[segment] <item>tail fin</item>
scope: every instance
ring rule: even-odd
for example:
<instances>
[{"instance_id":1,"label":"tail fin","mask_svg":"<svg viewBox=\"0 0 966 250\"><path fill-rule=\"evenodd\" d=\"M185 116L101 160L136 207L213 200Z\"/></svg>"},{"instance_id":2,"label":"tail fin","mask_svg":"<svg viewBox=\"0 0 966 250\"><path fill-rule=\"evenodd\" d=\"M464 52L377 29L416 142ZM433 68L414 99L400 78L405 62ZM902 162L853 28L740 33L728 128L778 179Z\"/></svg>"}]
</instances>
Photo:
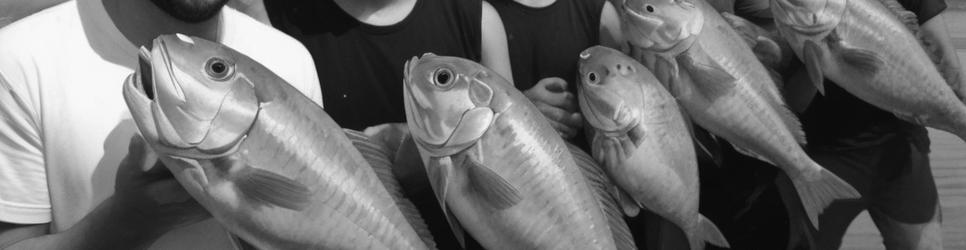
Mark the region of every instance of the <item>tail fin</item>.
<instances>
[{"instance_id":1,"label":"tail fin","mask_svg":"<svg viewBox=\"0 0 966 250\"><path fill-rule=\"evenodd\" d=\"M806 175L802 175L792 180L798 193L808 217L814 227L818 229L818 215L836 199L854 199L862 197L856 189L833 173L821 167L820 175L810 177Z\"/></svg>"},{"instance_id":2,"label":"tail fin","mask_svg":"<svg viewBox=\"0 0 966 250\"><path fill-rule=\"evenodd\" d=\"M711 243L713 245L721 247L730 248L730 245L715 224L704 216L699 214L698 224L693 233L689 237L690 246L692 250L704 249L705 242Z\"/></svg>"}]
</instances>

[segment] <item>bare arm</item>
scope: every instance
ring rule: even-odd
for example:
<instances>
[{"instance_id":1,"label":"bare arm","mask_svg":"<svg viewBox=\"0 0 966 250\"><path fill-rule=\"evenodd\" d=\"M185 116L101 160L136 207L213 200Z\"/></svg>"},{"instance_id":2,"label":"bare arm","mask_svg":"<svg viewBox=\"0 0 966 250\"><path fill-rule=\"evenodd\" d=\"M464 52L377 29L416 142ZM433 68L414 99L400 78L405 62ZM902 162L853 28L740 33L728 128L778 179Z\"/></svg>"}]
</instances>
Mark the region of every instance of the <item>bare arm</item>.
<instances>
[{"instance_id":1,"label":"bare arm","mask_svg":"<svg viewBox=\"0 0 966 250\"><path fill-rule=\"evenodd\" d=\"M941 73L960 99L966 101L966 87L963 82L966 82L966 75L964 75L958 56L948 33L947 26L944 16L947 12L945 11L930 19L921 25L921 31L924 37L930 41L938 51L934 51L942 58L938 66Z\"/></svg>"},{"instance_id":2,"label":"bare arm","mask_svg":"<svg viewBox=\"0 0 966 250\"><path fill-rule=\"evenodd\" d=\"M599 39L600 45L619 50L622 50L622 46L624 45L620 24L619 15L611 2L605 2L602 10L600 24Z\"/></svg>"},{"instance_id":3,"label":"bare arm","mask_svg":"<svg viewBox=\"0 0 966 250\"><path fill-rule=\"evenodd\" d=\"M0 222L0 249L139 249L147 247L166 232L206 219L211 216L189 196L163 165L155 163L157 158L150 157L146 147L137 135L129 147L129 152L118 168L115 186L115 193L104 201L80 221L66 231L50 234L48 224L18 225ZM153 165L148 171L141 170Z\"/></svg>"},{"instance_id":4,"label":"bare arm","mask_svg":"<svg viewBox=\"0 0 966 250\"><path fill-rule=\"evenodd\" d=\"M511 69L508 48L506 35L502 21L494 7L484 0L482 3L482 27L481 31L482 35L481 48L481 64L493 70L512 83L513 83L512 71Z\"/></svg>"}]
</instances>

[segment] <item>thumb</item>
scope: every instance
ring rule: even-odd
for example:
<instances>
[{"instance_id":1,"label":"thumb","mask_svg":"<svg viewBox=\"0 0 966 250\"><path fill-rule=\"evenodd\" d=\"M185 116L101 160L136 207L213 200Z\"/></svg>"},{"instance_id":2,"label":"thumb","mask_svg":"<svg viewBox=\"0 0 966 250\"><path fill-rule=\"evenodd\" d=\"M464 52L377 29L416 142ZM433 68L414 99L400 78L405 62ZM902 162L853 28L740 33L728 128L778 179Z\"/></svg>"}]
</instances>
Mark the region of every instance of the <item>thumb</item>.
<instances>
[{"instance_id":1,"label":"thumb","mask_svg":"<svg viewBox=\"0 0 966 250\"><path fill-rule=\"evenodd\" d=\"M545 78L540 80L537 84L542 86L547 90L552 93L559 93L566 92L567 86L567 82L561 78L557 77L551 77Z\"/></svg>"}]
</instances>

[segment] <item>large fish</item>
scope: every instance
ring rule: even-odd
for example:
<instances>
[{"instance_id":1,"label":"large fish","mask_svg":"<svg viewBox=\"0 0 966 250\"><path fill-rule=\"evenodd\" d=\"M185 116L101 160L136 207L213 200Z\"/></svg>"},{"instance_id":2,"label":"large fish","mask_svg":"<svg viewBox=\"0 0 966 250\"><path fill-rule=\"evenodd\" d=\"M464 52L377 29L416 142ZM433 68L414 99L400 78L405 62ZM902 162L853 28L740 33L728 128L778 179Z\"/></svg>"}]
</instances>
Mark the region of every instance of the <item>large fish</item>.
<instances>
[{"instance_id":1,"label":"large fish","mask_svg":"<svg viewBox=\"0 0 966 250\"><path fill-rule=\"evenodd\" d=\"M188 164L166 164L190 194L230 231L256 247L264 249L427 249L435 247L428 235L418 235L416 227L424 227L420 218L409 209L401 212L399 197L393 197L387 189L398 190L395 182L385 182L385 175L377 173L338 126L319 106L265 67L248 57L221 44L179 34L161 36L154 40L152 51L141 47L139 70L129 77L123 87L123 95L141 134L166 162L184 162Z\"/></svg>"},{"instance_id":2,"label":"large fish","mask_svg":"<svg viewBox=\"0 0 966 250\"><path fill-rule=\"evenodd\" d=\"M728 243L715 225L698 211L699 186L695 150L687 122L675 99L643 65L619 51L605 47L595 46L581 52L579 63L580 83L578 87L578 99L581 110L594 132L592 143L594 156L602 161L605 170L614 182L633 198L637 203L672 222L682 229L689 238L691 249L703 249L705 240L719 246L728 247Z\"/></svg>"},{"instance_id":3,"label":"large fish","mask_svg":"<svg viewBox=\"0 0 966 250\"><path fill-rule=\"evenodd\" d=\"M847 91L872 105L893 113L900 118L918 124L948 131L966 141L966 106L960 101L946 82L917 38L897 16L896 12L887 8L881 2L874 0L772 0L771 9L782 35L805 64L810 80L823 92L824 77L830 79Z\"/></svg>"},{"instance_id":4,"label":"large fish","mask_svg":"<svg viewBox=\"0 0 966 250\"><path fill-rule=\"evenodd\" d=\"M407 122L413 138L424 160L430 182L455 234L461 236L464 229L487 249L615 249L615 241L596 195L576 164L565 143L535 107L507 81L491 70L466 59L426 54L407 62L405 70L404 96Z\"/></svg>"},{"instance_id":5,"label":"large fish","mask_svg":"<svg viewBox=\"0 0 966 250\"><path fill-rule=\"evenodd\" d=\"M727 140L740 152L773 164L782 169L792 180L812 223L817 226L817 216L835 199L859 198L860 194L850 185L812 160L803 150L801 144L805 144L805 136L797 117L788 110L773 80L751 50L734 30L704 0L626 0L621 19L625 37L632 46L643 51L645 63L669 89L696 123L714 134Z\"/></svg>"}]
</instances>

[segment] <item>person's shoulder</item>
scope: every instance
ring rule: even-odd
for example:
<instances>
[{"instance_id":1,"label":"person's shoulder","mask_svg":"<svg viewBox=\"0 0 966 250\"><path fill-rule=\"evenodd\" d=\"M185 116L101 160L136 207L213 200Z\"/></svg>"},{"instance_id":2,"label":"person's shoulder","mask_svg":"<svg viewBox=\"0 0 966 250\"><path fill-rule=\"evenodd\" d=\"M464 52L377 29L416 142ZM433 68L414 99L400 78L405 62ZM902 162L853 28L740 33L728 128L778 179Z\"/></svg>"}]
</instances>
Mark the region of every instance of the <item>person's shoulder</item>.
<instances>
[{"instance_id":1,"label":"person's shoulder","mask_svg":"<svg viewBox=\"0 0 966 250\"><path fill-rule=\"evenodd\" d=\"M76 1L68 1L43 10L16 21L0 29L0 57L6 57L16 52L34 53L38 49L47 51L56 49L56 46L47 46L51 43L55 43L66 33L71 32L75 32L80 22L76 4Z\"/></svg>"}]
</instances>

